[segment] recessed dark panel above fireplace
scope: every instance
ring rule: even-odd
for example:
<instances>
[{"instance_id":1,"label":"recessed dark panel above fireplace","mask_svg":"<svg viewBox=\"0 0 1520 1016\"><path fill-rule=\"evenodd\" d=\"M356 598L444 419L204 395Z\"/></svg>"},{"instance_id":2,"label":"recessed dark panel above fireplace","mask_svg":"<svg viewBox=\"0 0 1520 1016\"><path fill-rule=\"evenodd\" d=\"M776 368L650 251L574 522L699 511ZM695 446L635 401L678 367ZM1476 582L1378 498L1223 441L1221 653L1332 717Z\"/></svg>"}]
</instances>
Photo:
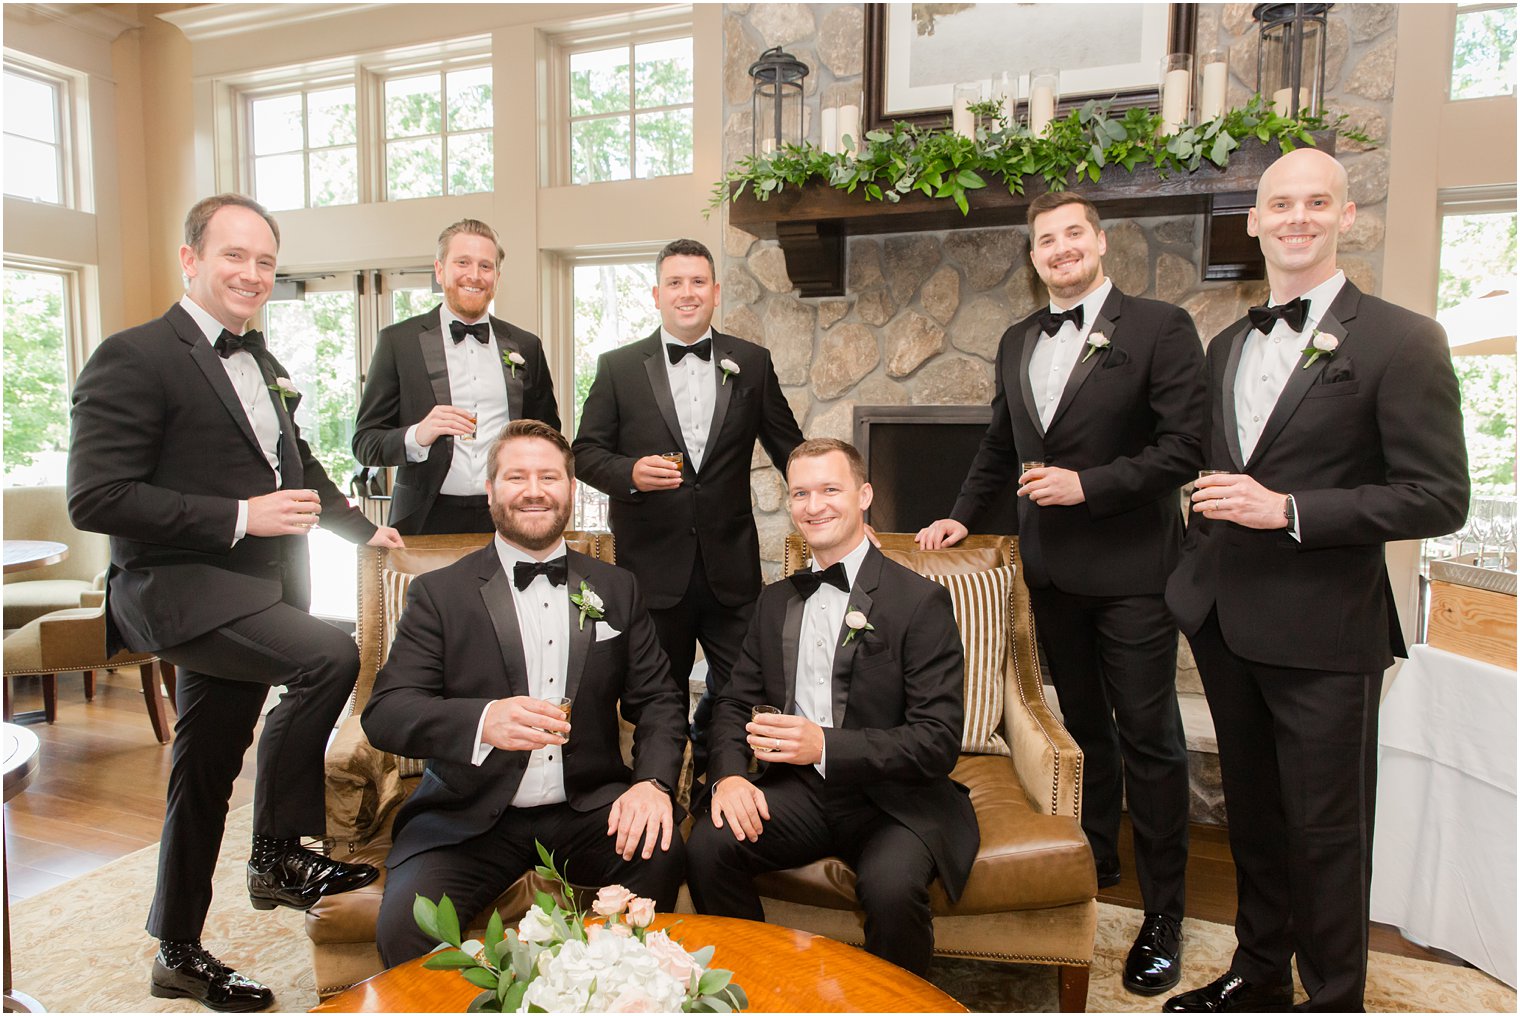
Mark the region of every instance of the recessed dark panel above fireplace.
<instances>
[{"instance_id":1,"label":"recessed dark panel above fireplace","mask_svg":"<svg viewBox=\"0 0 1520 1016\"><path fill-rule=\"evenodd\" d=\"M914 532L937 519L947 517L991 417L991 406L857 406L854 411L854 442L865 458L875 498L867 516L871 525L881 532ZM973 531L982 533L1015 534L1017 530L1015 483L1009 484Z\"/></svg>"}]
</instances>

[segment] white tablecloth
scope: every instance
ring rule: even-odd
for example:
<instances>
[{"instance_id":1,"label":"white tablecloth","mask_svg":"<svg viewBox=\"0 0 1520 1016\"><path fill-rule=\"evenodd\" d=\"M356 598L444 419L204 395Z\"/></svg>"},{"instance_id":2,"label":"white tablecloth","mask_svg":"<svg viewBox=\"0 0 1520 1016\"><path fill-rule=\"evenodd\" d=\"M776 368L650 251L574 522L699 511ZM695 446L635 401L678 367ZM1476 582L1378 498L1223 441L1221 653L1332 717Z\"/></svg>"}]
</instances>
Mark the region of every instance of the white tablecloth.
<instances>
[{"instance_id":1,"label":"white tablecloth","mask_svg":"<svg viewBox=\"0 0 1520 1016\"><path fill-rule=\"evenodd\" d=\"M1372 920L1396 926L1420 943L1449 951L1514 987L1516 983L1516 818L1516 673L1424 645L1415 645L1381 707L1378 787L1371 906Z\"/></svg>"}]
</instances>

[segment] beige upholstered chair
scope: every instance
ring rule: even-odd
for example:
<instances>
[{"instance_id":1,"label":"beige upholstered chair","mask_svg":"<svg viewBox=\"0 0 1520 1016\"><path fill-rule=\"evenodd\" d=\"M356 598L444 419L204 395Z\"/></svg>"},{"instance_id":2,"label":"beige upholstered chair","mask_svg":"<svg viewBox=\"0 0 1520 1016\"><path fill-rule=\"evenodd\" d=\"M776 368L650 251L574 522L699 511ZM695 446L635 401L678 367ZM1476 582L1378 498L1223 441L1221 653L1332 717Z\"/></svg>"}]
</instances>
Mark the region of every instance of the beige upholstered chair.
<instances>
[{"instance_id":1,"label":"beige upholstered chair","mask_svg":"<svg viewBox=\"0 0 1520 1016\"><path fill-rule=\"evenodd\" d=\"M104 589L103 576L109 562L109 538L101 534L83 532L73 527L68 518L64 488L60 486L6 487L3 492L4 538L56 541L69 546L69 556L58 564L5 576L3 595L3 625L6 630L17 629L51 611L82 606L81 594L87 591Z\"/></svg>"},{"instance_id":2,"label":"beige upholstered chair","mask_svg":"<svg viewBox=\"0 0 1520 1016\"><path fill-rule=\"evenodd\" d=\"M139 668L146 707L155 737L161 744L170 741L172 726L154 667L161 669L172 699L174 686L173 668L152 655L121 652L107 659L105 610L102 593L85 594L94 605L54 611L31 621L4 638L4 717L12 719L10 687L14 677L38 675L42 677L45 719L50 724L56 719L56 675L74 671L85 671L87 689L93 688L93 671L107 668L118 669L134 666Z\"/></svg>"},{"instance_id":3,"label":"beige upholstered chair","mask_svg":"<svg viewBox=\"0 0 1520 1016\"><path fill-rule=\"evenodd\" d=\"M317 990L325 997L382 970L374 935L385 882L383 864L391 846L390 831L396 807L416 788L424 763L377 750L365 739L359 716L371 693L376 674L386 658L411 577L446 566L488 543L489 534L452 536L409 536L405 550L359 547L359 612L357 626L361 663L351 714L342 724L326 756L328 835L336 841L331 855L339 860L368 862L382 868L382 877L366 888L320 900L306 916L306 930L311 941ZM512 885L493 905L510 919L525 913L541 883L531 873ZM566 531L566 543L574 549L612 563L614 557L611 534Z\"/></svg>"},{"instance_id":4,"label":"beige upholstered chair","mask_svg":"<svg viewBox=\"0 0 1520 1016\"><path fill-rule=\"evenodd\" d=\"M962 754L952 777L970 788L980 828L981 845L962 898L952 906L937 882L932 889L936 954L987 960L1054 965L1059 969L1061 1010L1084 1010L1096 928L1096 876L1090 849L1080 827L1081 751L1045 703L1036 655L1034 622L1014 537L971 536L955 547L937 551L919 551L910 534L878 534L886 555L927 576L966 575L1014 565L1008 604L971 604L981 622L1000 617L1007 626L1006 657L1002 670L1003 711L999 730L1012 755ZM768 921L862 945L864 916L856 910L853 870L835 857L800 868L774 873L759 879ZM783 568L786 575L808 563L806 544L795 533L788 538ZM961 597L952 590L963 632L968 623Z\"/></svg>"}]
</instances>

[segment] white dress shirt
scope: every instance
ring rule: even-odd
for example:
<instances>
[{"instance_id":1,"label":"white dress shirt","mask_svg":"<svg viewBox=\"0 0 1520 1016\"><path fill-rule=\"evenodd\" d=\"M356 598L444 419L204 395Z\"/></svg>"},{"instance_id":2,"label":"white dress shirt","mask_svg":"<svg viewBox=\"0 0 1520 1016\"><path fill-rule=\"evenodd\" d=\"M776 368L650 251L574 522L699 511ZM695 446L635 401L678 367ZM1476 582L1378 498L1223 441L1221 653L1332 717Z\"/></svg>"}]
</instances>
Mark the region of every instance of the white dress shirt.
<instances>
[{"instance_id":1,"label":"white dress shirt","mask_svg":"<svg viewBox=\"0 0 1520 1016\"><path fill-rule=\"evenodd\" d=\"M1239 446L1245 462L1250 460L1267 422L1294 370L1298 368L1303 350L1345 282L1344 272L1337 271L1332 277L1302 296L1310 304L1303 329L1297 333L1282 319L1275 320L1271 331L1265 334L1253 328L1247 333L1235 379L1235 405ZM1297 540L1301 536L1301 521L1297 516L1295 500L1295 523L1290 534ZM1267 306L1275 306L1285 302L1273 296Z\"/></svg>"},{"instance_id":2,"label":"white dress shirt","mask_svg":"<svg viewBox=\"0 0 1520 1016\"><path fill-rule=\"evenodd\" d=\"M833 667L835 654L845 638L844 619L850 607L850 595L827 583L821 583L815 593L805 601L799 639L794 696L794 712L824 728L833 728ZM852 589L870 544L863 535L859 544L842 559L847 579ZM822 757L814 766L821 776L825 776L826 757ZM815 559L812 570L820 571Z\"/></svg>"},{"instance_id":3,"label":"white dress shirt","mask_svg":"<svg viewBox=\"0 0 1520 1016\"><path fill-rule=\"evenodd\" d=\"M686 456L694 472L700 468L708 438L716 401L717 388L716 349L712 349L712 360L704 361L694 355L684 355L677 364L670 364L668 351L662 347L661 351L676 411L681 427ZM662 328L661 339L663 344L686 345ZM711 328L695 341L712 338Z\"/></svg>"},{"instance_id":4,"label":"white dress shirt","mask_svg":"<svg viewBox=\"0 0 1520 1016\"><path fill-rule=\"evenodd\" d=\"M1083 325L1079 329L1071 320L1064 321L1054 335L1039 334L1029 365L1029 379L1043 429L1049 428L1071 374L1086 349L1086 341L1113 286L1111 280L1106 280L1078 303L1083 309ZM1052 313L1060 313L1062 309L1050 304Z\"/></svg>"},{"instance_id":5,"label":"white dress shirt","mask_svg":"<svg viewBox=\"0 0 1520 1016\"><path fill-rule=\"evenodd\" d=\"M250 352L240 350L220 360L236 393L264 456L273 471L277 489L282 481L279 456L280 438L280 421L265 380L258 364ZM214 344L225 327L187 295L180 300L181 307L191 316L209 343ZM248 501L239 500L233 545L247 535Z\"/></svg>"},{"instance_id":6,"label":"white dress shirt","mask_svg":"<svg viewBox=\"0 0 1520 1016\"><path fill-rule=\"evenodd\" d=\"M512 578L516 562L537 563L537 559L514 547L497 535L493 542L511 589L527 668L528 696L538 699L566 697L570 606L568 585L554 585L543 575L536 575L525 589L519 590ZM524 775L512 802L512 807L530 807L565 802L563 746L555 745L531 751ZM488 706L477 724L473 764L481 765L494 748L481 740ZM565 546L562 540L543 560L552 560L566 556Z\"/></svg>"},{"instance_id":7,"label":"white dress shirt","mask_svg":"<svg viewBox=\"0 0 1520 1016\"><path fill-rule=\"evenodd\" d=\"M458 320L467 325L478 323L464 320L453 313L445 303L439 309L446 368L448 372L451 406L477 414L476 431L473 440L455 436L451 464L439 492L453 497L484 494L490 447L510 419L506 380L503 374L502 351L492 328L487 342L482 343L469 336L458 342L453 341L450 322ZM427 459L430 449L419 444L416 434L419 424L413 424L405 434L408 462L420 462ZM489 315L484 315L478 320L489 322Z\"/></svg>"}]
</instances>

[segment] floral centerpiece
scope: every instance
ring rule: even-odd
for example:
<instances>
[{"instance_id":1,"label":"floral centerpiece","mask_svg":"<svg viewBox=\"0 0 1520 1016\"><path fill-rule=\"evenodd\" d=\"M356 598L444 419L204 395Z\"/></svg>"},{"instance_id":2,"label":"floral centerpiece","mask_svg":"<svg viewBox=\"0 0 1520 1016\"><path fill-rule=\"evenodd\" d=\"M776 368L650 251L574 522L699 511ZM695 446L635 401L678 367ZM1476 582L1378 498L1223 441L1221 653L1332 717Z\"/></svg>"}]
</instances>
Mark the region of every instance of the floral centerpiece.
<instances>
[{"instance_id":1,"label":"floral centerpiece","mask_svg":"<svg viewBox=\"0 0 1520 1016\"><path fill-rule=\"evenodd\" d=\"M709 967L715 948L708 946L691 954L663 931L648 928L655 915L655 904L618 885L602 887L590 909L603 923L588 923L588 915L576 907L574 891L541 843L536 874L557 885L567 907L543 891L515 929L505 929L499 913L492 912L484 939L462 942L458 914L446 895L436 904L419 895L414 904L414 917L424 932L442 943L423 964L428 969L453 969L484 991L468 1007L470 1012L735 1012L748 1005L744 990L732 981L731 971Z\"/></svg>"}]
</instances>

